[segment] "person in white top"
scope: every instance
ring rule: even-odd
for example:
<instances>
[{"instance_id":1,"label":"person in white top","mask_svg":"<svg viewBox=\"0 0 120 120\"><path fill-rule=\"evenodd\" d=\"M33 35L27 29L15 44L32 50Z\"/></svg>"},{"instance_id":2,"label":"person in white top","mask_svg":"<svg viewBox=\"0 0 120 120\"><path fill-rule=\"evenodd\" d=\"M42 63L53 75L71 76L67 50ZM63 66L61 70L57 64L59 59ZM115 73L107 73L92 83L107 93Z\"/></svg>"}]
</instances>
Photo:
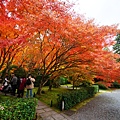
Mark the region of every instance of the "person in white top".
<instances>
[{"instance_id":1,"label":"person in white top","mask_svg":"<svg viewBox=\"0 0 120 120\"><path fill-rule=\"evenodd\" d=\"M31 74L29 74L27 79L26 82L26 90L27 88L26 96L28 99L29 95L29 91L30 93L30 97L33 97L33 93L34 83L33 82L35 82L35 78L32 77ZM31 82L29 85L27 85L27 82L28 78Z\"/></svg>"}]
</instances>

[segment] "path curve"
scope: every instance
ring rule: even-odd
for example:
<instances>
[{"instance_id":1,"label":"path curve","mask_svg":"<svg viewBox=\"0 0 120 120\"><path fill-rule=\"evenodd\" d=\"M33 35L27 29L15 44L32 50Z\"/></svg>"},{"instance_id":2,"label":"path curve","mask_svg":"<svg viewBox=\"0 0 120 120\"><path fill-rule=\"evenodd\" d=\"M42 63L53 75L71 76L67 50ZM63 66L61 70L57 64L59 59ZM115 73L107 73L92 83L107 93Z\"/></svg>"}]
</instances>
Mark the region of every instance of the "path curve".
<instances>
[{"instance_id":1,"label":"path curve","mask_svg":"<svg viewBox=\"0 0 120 120\"><path fill-rule=\"evenodd\" d=\"M92 100L84 106L77 111L76 113L71 116L71 119L76 120L120 120L120 90L115 90L111 92L108 92L101 94L97 96Z\"/></svg>"}]
</instances>

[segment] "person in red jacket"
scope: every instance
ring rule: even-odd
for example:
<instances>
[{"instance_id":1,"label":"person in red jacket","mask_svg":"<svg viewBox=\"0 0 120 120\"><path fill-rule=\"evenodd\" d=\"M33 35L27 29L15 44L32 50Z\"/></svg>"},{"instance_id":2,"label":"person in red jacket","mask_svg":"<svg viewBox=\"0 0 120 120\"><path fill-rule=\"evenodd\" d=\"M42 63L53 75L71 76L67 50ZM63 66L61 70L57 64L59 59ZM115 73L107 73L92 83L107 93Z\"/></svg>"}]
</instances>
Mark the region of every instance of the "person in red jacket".
<instances>
[{"instance_id":1,"label":"person in red jacket","mask_svg":"<svg viewBox=\"0 0 120 120\"><path fill-rule=\"evenodd\" d=\"M24 95L24 91L26 82L26 78L20 78L20 84L18 90L19 88L18 96L16 97L23 97Z\"/></svg>"}]
</instances>

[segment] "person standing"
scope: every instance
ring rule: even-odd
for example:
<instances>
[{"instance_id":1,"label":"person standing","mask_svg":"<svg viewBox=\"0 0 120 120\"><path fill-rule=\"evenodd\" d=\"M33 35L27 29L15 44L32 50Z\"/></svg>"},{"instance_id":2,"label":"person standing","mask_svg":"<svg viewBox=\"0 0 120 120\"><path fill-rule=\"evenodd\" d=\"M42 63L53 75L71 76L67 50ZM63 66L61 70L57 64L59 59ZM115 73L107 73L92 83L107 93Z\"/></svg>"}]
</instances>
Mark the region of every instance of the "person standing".
<instances>
[{"instance_id":1,"label":"person standing","mask_svg":"<svg viewBox=\"0 0 120 120\"><path fill-rule=\"evenodd\" d=\"M26 78L20 78L20 84L18 90L19 88L18 96L16 97L23 97L24 95L24 91L26 82Z\"/></svg>"},{"instance_id":2,"label":"person standing","mask_svg":"<svg viewBox=\"0 0 120 120\"><path fill-rule=\"evenodd\" d=\"M4 86L8 86L9 81L8 78L7 74L4 80L3 85Z\"/></svg>"},{"instance_id":3,"label":"person standing","mask_svg":"<svg viewBox=\"0 0 120 120\"><path fill-rule=\"evenodd\" d=\"M8 86L9 84L8 75L6 75L3 83L4 88L3 86L3 91L5 94L6 96Z\"/></svg>"},{"instance_id":4,"label":"person standing","mask_svg":"<svg viewBox=\"0 0 120 120\"><path fill-rule=\"evenodd\" d=\"M17 83L18 79L15 75L14 73L11 74L12 78L11 80L12 90L12 95L15 96L16 91L17 87Z\"/></svg>"},{"instance_id":5,"label":"person standing","mask_svg":"<svg viewBox=\"0 0 120 120\"><path fill-rule=\"evenodd\" d=\"M26 88L27 90L26 95L27 99L29 96L32 97L33 97L33 91L32 91L34 87L34 83L32 83L36 81L35 80L31 75L32 74L29 74L27 79L26 82Z\"/></svg>"}]
</instances>

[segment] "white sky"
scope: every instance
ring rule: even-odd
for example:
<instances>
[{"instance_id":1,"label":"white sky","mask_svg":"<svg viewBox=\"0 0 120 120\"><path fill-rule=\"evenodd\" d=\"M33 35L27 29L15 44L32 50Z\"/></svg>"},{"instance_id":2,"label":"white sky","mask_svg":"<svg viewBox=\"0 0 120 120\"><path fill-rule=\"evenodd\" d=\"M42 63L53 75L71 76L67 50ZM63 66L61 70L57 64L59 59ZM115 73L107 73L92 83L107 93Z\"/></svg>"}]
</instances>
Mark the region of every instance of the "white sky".
<instances>
[{"instance_id":1,"label":"white sky","mask_svg":"<svg viewBox=\"0 0 120 120\"><path fill-rule=\"evenodd\" d=\"M120 24L120 13L119 14L120 10L120 0L68 0L71 1L76 4L77 4L74 8L76 12L81 13L79 14L84 14L86 18L92 18L92 19L94 18L95 19L95 23L102 25L110 25L114 24ZM120 27L120 25L119 25L119 29Z\"/></svg>"}]
</instances>

